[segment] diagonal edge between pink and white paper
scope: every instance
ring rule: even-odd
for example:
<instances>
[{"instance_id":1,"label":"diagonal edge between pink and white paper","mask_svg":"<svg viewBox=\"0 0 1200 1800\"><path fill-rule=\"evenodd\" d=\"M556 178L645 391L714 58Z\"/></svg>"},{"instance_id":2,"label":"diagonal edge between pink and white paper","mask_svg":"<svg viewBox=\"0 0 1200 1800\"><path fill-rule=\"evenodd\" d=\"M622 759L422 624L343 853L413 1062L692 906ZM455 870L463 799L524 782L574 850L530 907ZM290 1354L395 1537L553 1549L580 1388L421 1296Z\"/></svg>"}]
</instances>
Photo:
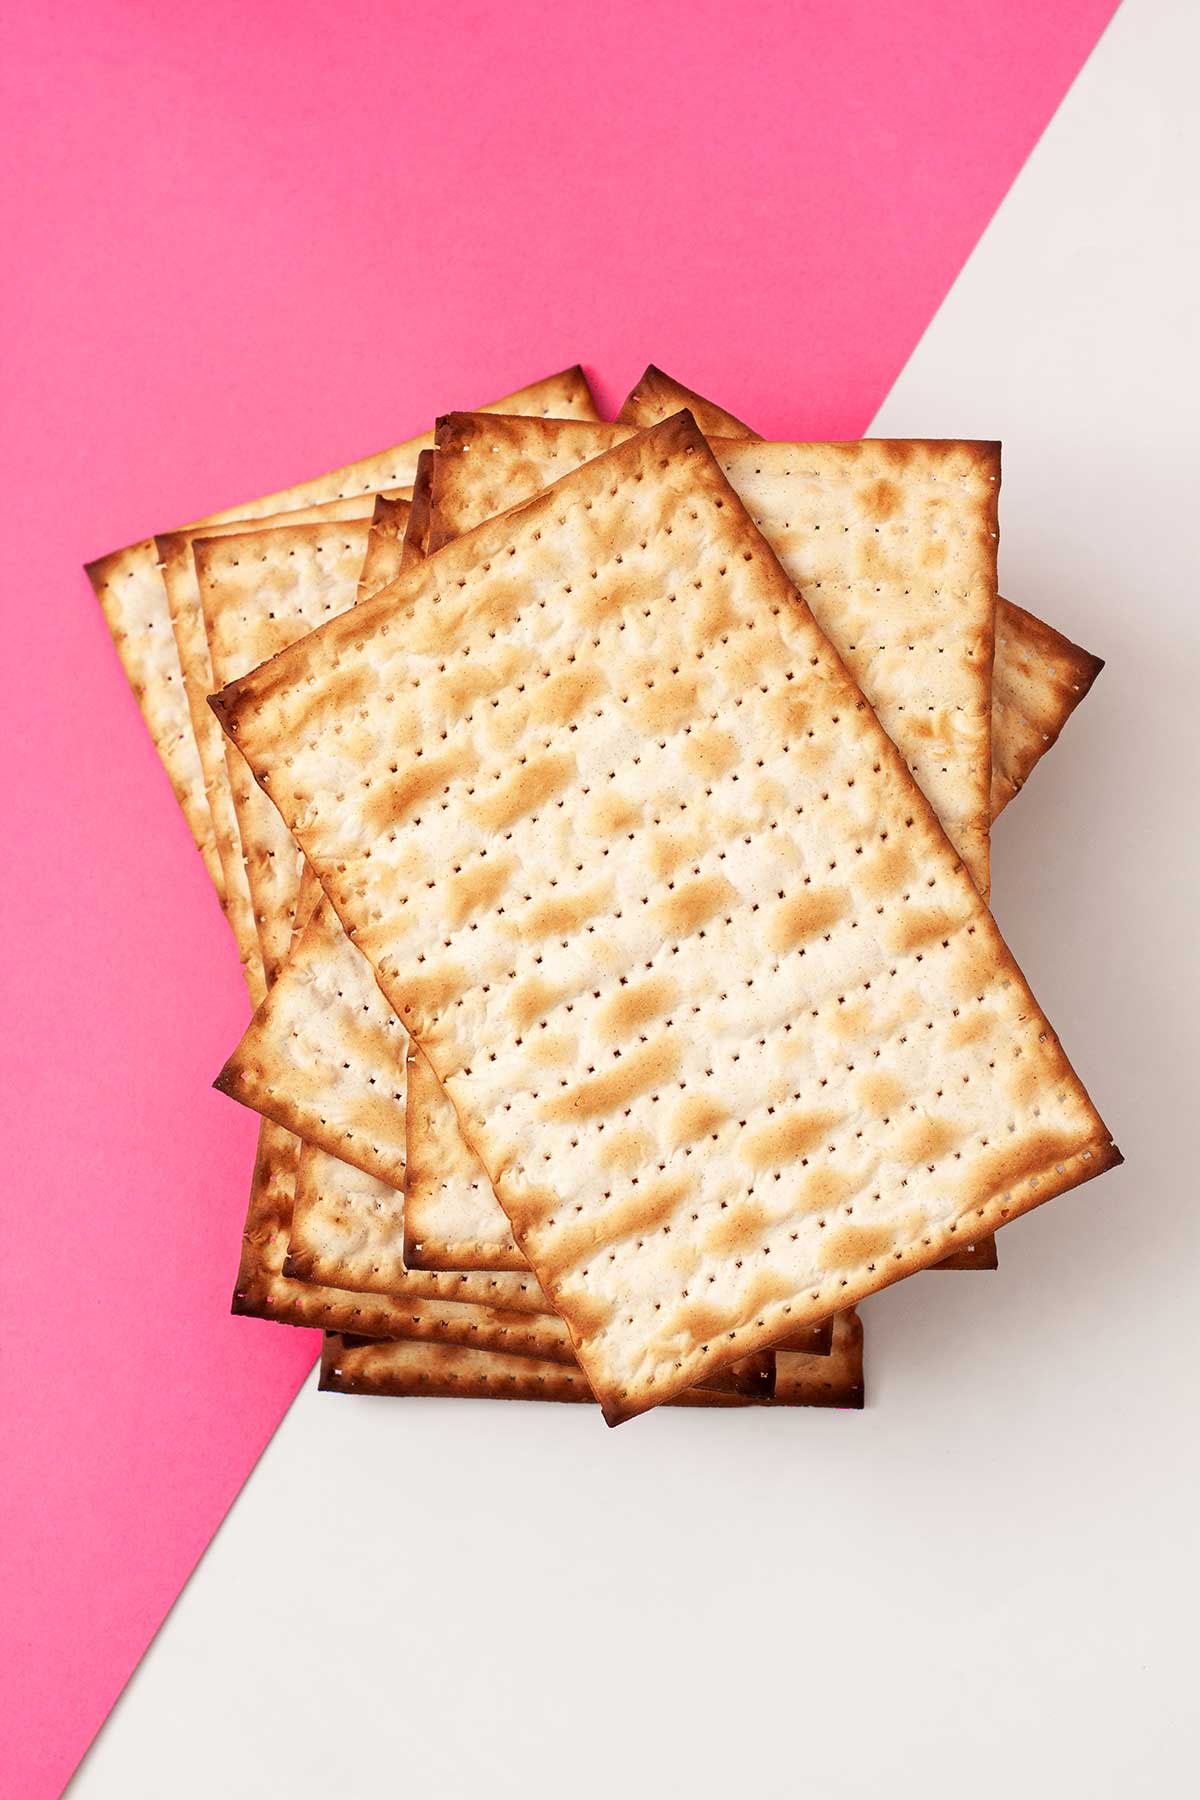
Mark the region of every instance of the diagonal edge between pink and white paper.
<instances>
[{"instance_id":1,"label":"diagonal edge between pink and white paper","mask_svg":"<svg viewBox=\"0 0 1200 1800\"><path fill-rule=\"evenodd\" d=\"M585 356L613 405L651 358L777 435L854 436L865 428L1114 9L1111 0L764 3L732 31L725 6L607 7L601 19L525 3L465 34L441 17L406 32L403 104L375 72L384 8L350 0L332 42L316 9L288 9L290 83L279 84L271 8L129 11L51 1L9 30L4 116L29 174L2 202L12 269L2 328L13 422L2 591L27 597L7 628L13 664L38 678L13 685L3 725L8 784L1 841L17 846L10 939L2 1095L12 1148L0 1410L6 1423L0 1790L36 1797L59 1793L294 1396L315 1352L304 1335L227 1316L253 1127L207 1086L241 1023L237 962L79 572L82 561L135 536L326 467L423 428L466 363L481 397Z\"/></svg>"}]
</instances>

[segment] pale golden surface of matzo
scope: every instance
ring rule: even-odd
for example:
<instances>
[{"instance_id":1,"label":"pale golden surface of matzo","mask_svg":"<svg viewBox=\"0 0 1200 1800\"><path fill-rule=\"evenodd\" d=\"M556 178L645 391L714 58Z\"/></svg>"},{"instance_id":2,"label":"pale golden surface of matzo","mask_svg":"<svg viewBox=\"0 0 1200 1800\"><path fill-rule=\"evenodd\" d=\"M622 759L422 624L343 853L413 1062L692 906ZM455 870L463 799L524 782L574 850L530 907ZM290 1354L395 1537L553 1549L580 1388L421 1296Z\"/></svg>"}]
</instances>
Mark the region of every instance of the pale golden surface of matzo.
<instances>
[{"instance_id":1,"label":"pale golden surface of matzo","mask_svg":"<svg viewBox=\"0 0 1200 1800\"><path fill-rule=\"evenodd\" d=\"M160 577L166 594L192 728L200 760L224 884L226 914L238 948L251 997L257 1006L266 991L266 980L244 853L230 782L226 740L206 701L219 684L214 676L192 548L194 539L237 535L251 529L248 520L228 524L190 528L156 537ZM358 518L372 519L374 502L368 496L357 496L274 517L277 527ZM408 518L409 501L391 496L379 504L389 509L388 516Z\"/></svg>"},{"instance_id":2,"label":"pale golden surface of matzo","mask_svg":"<svg viewBox=\"0 0 1200 1800\"><path fill-rule=\"evenodd\" d=\"M1018 605L1001 600L998 606L993 691L992 813L994 818L1022 788L1035 766L1051 747L1104 666L1103 661Z\"/></svg>"},{"instance_id":3,"label":"pale golden surface of matzo","mask_svg":"<svg viewBox=\"0 0 1200 1800\"><path fill-rule=\"evenodd\" d=\"M462 1136L457 1116L426 1059L418 1053L410 1061L408 1079L408 1165L405 1200L405 1256L412 1267L452 1269L528 1269L514 1238L507 1217L498 1204L486 1172Z\"/></svg>"},{"instance_id":4,"label":"pale golden surface of matzo","mask_svg":"<svg viewBox=\"0 0 1200 1800\"><path fill-rule=\"evenodd\" d=\"M727 477L891 736L983 893L987 892L991 795L992 667L1000 461L998 445L944 440L866 440L850 443L766 443L717 440L712 446ZM440 422L432 478L431 551L533 494L630 435L630 427L457 414Z\"/></svg>"},{"instance_id":5,"label":"pale golden surface of matzo","mask_svg":"<svg viewBox=\"0 0 1200 1800\"><path fill-rule=\"evenodd\" d=\"M991 808L993 820L1020 789L1038 761L1048 751L1103 666L1102 660L1069 640L1049 624L997 594L992 689L992 751ZM707 437L760 440L760 434L716 404L696 394L651 364L624 402L617 416L618 422L645 429L680 409L690 409Z\"/></svg>"},{"instance_id":6,"label":"pale golden surface of matzo","mask_svg":"<svg viewBox=\"0 0 1200 1800\"><path fill-rule=\"evenodd\" d=\"M351 944L331 906L322 896L293 948L283 975L276 981L214 1085L222 1091L336 1157L397 1188L405 1185L407 1033L385 1001L369 963Z\"/></svg>"},{"instance_id":7,"label":"pale golden surface of matzo","mask_svg":"<svg viewBox=\"0 0 1200 1800\"><path fill-rule=\"evenodd\" d=\"M223 686L354 604L370 531L370 518L317 524L252 529L235 535L194 540L192 550L214 677ZM228 771L267 984L272 984L287 958L300 879L300 856L274 808L267 804L238 753L230 747Z\"/></svg>"},{"instance_id":8,"label":"pale golden surface of matzo","mask_svg":"<svg viewBox=\"0 0 1200 1800\"><path fill-rule=\"evenodd\" d=\"M302 1147L299 1140L267 1119L263 1121L250 1193L232 1309L233 1313L304 1327L323 1327L372 1336L388 1336L402 1324L414 1301L426 1299L498 1306L509 1310L540 1311L545 1304L530 1277L510 1274L479 1275L405 1271L394 1281L394 1292L384 1293L367 1288L352 1291L290 1277L285 1271Z\"/></svg>"},{"instance_id":9,"label":"pale golden surface of matzo","mask_svg":"<svg viewBox=\"0 0 1200 1800\"><path fill-rule=\"evenodd\" d=\"M205 789L205 777L193 732L168 600L160 574L155 539L148 537L89 563L86 569L128 680L183 814L221 899L226 897L220 852ZM207 515L191 527L262 518L355 495L407 487L414 480L420 453L433 443L431 432L262 498ZM579 364L529 384L492 404L494 409L526 415L547 415L592 420L598 417L590 388Z\"/></svg>"}]
</instances>

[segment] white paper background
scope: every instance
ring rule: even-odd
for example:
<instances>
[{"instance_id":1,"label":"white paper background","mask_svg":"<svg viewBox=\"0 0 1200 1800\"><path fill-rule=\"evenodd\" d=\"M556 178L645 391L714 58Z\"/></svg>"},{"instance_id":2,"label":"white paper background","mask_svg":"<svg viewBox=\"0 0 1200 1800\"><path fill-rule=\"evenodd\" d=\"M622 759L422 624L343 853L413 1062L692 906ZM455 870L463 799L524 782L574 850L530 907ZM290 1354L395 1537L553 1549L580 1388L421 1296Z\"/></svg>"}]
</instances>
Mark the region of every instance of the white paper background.
<instances>
[{"instance_id":1,"label":"white paper background","mask_svg":"<svg viewBox=\"0 0 1200 1800\"><path fill-rule=\"evenodd\" d=\"M1198 1535L1196 1154L1198 569L1197 348L1200 8L1187 0L1127 0L875 421L878 433L1003 437L1002 587L1109 659L1094 693L994 836L994 905L1003 929L1127 1155L1127 1168L1005 1230L998 1276L923 1276L867 1304L870 1408L864 1415L663 1413L609 1433L590 1409L345 1400L304 1390L72 1786L73 1800L415 1794L426 1796L799 1795L839 1800L1195 1793Z\"/></svg>"}]
</instances>

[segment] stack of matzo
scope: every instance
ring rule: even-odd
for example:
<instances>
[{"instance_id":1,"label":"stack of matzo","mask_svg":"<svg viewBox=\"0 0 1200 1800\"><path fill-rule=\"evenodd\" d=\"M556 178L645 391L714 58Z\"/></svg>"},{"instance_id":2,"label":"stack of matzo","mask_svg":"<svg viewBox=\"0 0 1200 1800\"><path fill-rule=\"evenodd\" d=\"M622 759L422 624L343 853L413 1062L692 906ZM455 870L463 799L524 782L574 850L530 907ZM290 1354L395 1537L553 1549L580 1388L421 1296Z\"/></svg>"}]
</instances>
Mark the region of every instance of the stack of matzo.
<instances>
[{"instance_id":1,"label":"stack of matzo","mask_svg":"<svg viewBox=\"0 0 1200 1800\"><path fill-rule=\"evenodd\" d=\"M863 1405L861 1301L920 1269L995 1269L997 1227L1121 1159L987 911L989 828L1090 687L1101 663L996 592L999 446L974 441L771 442L652 368L607 426L576 368L357 465L115 553L89 571L154 740L225 907L257 1011L217 1084L263 1116L233 1310L324 1331L323 1386L358 1393L596 1400L613 1424L655 1405Z\"/></svg>"}]
</instances>

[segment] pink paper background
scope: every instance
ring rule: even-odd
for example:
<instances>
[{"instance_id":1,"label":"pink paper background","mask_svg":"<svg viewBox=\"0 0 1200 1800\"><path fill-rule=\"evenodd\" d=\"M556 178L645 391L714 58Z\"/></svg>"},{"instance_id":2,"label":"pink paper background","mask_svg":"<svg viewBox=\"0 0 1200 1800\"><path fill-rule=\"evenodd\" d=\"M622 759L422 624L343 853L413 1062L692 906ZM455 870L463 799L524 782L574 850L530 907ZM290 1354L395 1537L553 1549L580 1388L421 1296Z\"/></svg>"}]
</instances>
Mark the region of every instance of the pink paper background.
<instances>
[{"instance_id":1,"label":"pink paper background","mask_svg":"<svg viewBox=\"0 0 1200 1800\"><path fill-rule=\"evenodd\" d=\"M7 1438L0 1533L0 1665L5 1671L0 1791L26 1797L58 1793L275 1427L314 1356L313 1338L227 1315L254 1136L252 1121L208 1086L244 1020L244 995L221 916L123 679L79 564L133 537L309 474L413 433L449 404L472 404L580 358L613 404L651 358L777 435L856 436L870 419L1114 7L1101 0L808 0L804 2L396 7L346 0L338 7L40 0L8 9L0 113L13 150L3 196L5 433L3 827L6 862L1 1105L5 1115L4 1323L0 1405ZM964 405L963 434L989 430Z\"/></svg>"}]
</instances>

